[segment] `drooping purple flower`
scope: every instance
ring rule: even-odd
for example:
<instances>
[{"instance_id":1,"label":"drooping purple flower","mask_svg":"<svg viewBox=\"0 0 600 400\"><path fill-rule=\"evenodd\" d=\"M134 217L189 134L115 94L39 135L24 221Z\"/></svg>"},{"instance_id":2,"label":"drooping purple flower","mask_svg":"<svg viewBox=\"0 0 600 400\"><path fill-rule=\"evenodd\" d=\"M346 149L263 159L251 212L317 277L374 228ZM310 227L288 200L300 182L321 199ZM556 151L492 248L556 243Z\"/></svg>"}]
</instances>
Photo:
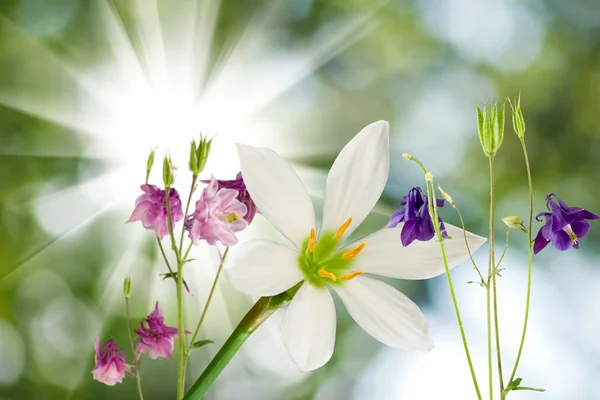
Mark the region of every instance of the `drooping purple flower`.
<instances>
[{"instance_id":1,"label":"drooping purple flower","mask_svg":"<svg viewBox=\"0 0 600 400\"><path fill-rule=\"evenodd\" d=\"M127 222L141 221L144 228L156 231L157 236L161 239L169 233L168 222L168 215L166 203L166 191L161 189L154 185L145 184L140 186L144 193L136 199L136 205L132 214ZM170 199L171 218L173 226L177 222L183 219L183 214L181 202L178 192L174 188L170 188Z\"/></svg>"},{"instance_id":2,"label":"drooping purple flower","mask_svg":"<svg viewBox=\"0 0 600 400\"><path fill-rule=\"evenodd\" d=\"M125 371L131 373L130 365L127 364L125 360L125 351L120 352L116 344L112 339L107 342L102 352L100 346L100 339L97 338L94 345L95 355L95 366L92 371L93 379L103 383L109 386L113 386L117 383L121 383L125 375Z\"/></svg>"},{"instance_id":3,"label":"drooping purple flower","mask_svg":"<svg viewBox=\"0 0 600 400\"><path fill-rule=\"evenodd\" d=\"M255 204L247 190L240 171L234 180L217 180L217 190L222 188L233 189L238 191L237 200L244 204L247 208L247 212L244 218L250 225L257 211L256 205ZM212 182L209 180L205 180L201 182L208 183Z\"/></svg>"},{"instance_id":4,"label":"drooping purple flower","mask_svg":"<svg viewBox=\"0 0 600 400\"><path fill-rule=\"evenodd\" d=\"M392 215L386 227L391 228L396 227L399 223L404 222L401 232L401 241L404 247L406 247L415 240L424 241L428 241L435 236L435 229L430 217L428 205L428 197L424 195L419 187L414 187L409 191L408 195L403 197L400 204L401 208ZM439 219L443 238L447 237L444 225L441 219ZM438 207L443 207L444 203L444 199L437 199L436 203Z\"/></svg>"},{"instance_id":5,"label":"drooping purple flower","mask_svg":"<svg viewBox=\"0 0 600 400\"><path fill-rule=\"evenodd\" d=\"M236 233L246 228L248 223L244 218L247 212L247 207L241 202L237 200L238 195L238 191L234 189L224 188L219 188L218 182L213 176L209 184L203 191L200 198L196 203L196 207L194 213L188 219L184 225L189 232L189 237L195 245L198 245L200 240L204 240L211 245L215 245L219 241L226 246L230 246L236 244L238 240Z\"/></svg>"},{"instance_id":6,"label":"drooping purple flower","mask_svg":"<svg viewBox=\"0 0 600 400\"><path fill-rule=\"evenodd\" d=\"M541 221L540 217L545 217L545 222L536 237L534 244L534 254L538 253L550 243L559 251L564 251L572 247L578 249L579 247L579 239L585 236L588 232L590 228L590 224L587 220L593 220L600 219L600 216L594 214L584 209L576 207L570 207L563 202L556 194L552 193L546 197L546 205L549 211L540 213L536 216L536 220Z\"/></svg>"},{"instance_id":7,"label":"drooping purple flower","mask_svg":"<svg viewBox=\"0 0 600 400\"><path fill-rule=\"evenodd\" d=\"M154 311L148 315L146 319L141 321L135 333L139 336L139 340L136 346L136 357L139 358L142 353L147 351L150 358L153 359L160 357L172 358L172 353L174 346L173 342L178 335L178 329L164 324L164 317L158 302L156 302Z\"/></svg>"}]
</instances>

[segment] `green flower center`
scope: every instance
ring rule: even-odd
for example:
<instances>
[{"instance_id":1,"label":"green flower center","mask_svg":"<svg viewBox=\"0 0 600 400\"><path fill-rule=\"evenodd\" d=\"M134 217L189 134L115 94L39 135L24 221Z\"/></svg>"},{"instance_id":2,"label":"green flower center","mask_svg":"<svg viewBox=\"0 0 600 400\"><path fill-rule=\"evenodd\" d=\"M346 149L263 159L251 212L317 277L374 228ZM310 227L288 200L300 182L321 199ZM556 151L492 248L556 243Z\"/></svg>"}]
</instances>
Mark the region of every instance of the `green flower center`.
<instances>
[{"instance_id":1,"label":"green flower center","mask_svg":"<svg viewBox=\"0 0 600 400\"><path fill-rule=\"evenodd\" d=\"M329 232L323 232L317 241L315 229L311 229L310 235L304 242L299 254L298 261L299 267L305 276L307 281L313 285L319 287L323 287L326 285L340 285L345 281L350 280L364 272L359 270L350 273L346 273L353 265L355 257L365 248L365 242L352 249L347 251L342 251L339 247L342 242L341 237L353 219L349 218L335 233Z\"/></svg>"}]
</instances>

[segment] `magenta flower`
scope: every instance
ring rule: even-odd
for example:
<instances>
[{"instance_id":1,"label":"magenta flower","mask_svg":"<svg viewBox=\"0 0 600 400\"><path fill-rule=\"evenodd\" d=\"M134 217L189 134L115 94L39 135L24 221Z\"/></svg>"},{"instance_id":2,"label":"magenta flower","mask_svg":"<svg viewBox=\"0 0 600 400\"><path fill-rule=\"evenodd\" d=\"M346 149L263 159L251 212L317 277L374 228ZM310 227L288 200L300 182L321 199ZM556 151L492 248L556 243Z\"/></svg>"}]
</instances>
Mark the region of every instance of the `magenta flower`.
<instances>
[{"instance_id":1,"label":"magenta flower","mask_svg":"<svg viewBox=\"0 0 600 400\"><path fill-rule=\"evenodd\" d=\"M135 333L139 336L139 340L136 346L136 357L140 357L141 354L147 350L150 358L153 359L160 357L172 358L173 344L174 339L178 336L178 329L173 327L166 326L164 323L164 317L158 302L156 302L154 311L148 315L146 319L141 321ZM147 327L144 324L146 321Z\"/></svg>"},{"instance_id":2,"label":"magenta flower","mask_svg":"<svg viewBox=\"0 0 600 400\"><path fill-rule=\"evenodd\" d=\"M168 222L168 216L166 204L166 192L153 185L143 184L140 187L144 193L136 199L136 205L132 214L127 222L141 221L144 228L156 231L157 236L161 239L169 233ZM171 220L173 225L183 218L181 202L178 192L174 188L170 188L170 195Z\"/></svg>"},{"instance_id":3,"label":"magenta flower","mask_svg":"<svg viewBox=\"0 0 600 400\"><path fill-rule=\"evenodd\" d=\"M587 220L593 220L600 219L600 217L584 209L575 207L570 207L563 202L560 198L551 192L546 198L546 206L550 212L542 212L536 216L536 220L540 221L540 217L545 217L545 223L538 233L534 243L534 254L538 253L550 243L559 251L564 251L572 247L578 249L579 247L579 239L585 236L588 232L590 228L590 224ZM552 199L554 197L556 201Z\"/></svg>"},{"instance_id":4,"label":"magenta flower","mask_svg":"<svg viewBox=\"0 0 600 400\"><path fill-rule=\"evenodd\" d=\"M125 350L121 354L116 344L112 339L107 342L102 353L100 350L100 340L98 337L94 345L95 353L95 366L92 371L93 379L103 383L109 386L113 386L117 383L121 383L125 375L125 371L131 373L130 367L125 360Z\"/></svg>"},{"instance_id":5,"label":"magenta flower","mask_svg":"<svg viewBox=\"0 0 600 400\"><path fill-rule=\"evenodd\" d=\"M236 190L238 193L237 200L244 204L247 208L247 212L244 218L249 225L251 223L257 211L257 209L255 204L247 190L245 183L242 177L241 172L239 172L234 180L217 180L218 189L224 188ZM201 181L205 183L210 183L210 180Z\"/></svg>"},{"instance_id":6,"label":"magenta flower","mask_svg":"<svg viewBox=\"0 0 600 400\"><path fill-rule=\"evenodd\" d=\"M196 207L194 213L190 216L186 222L186 228L189 232L189 237L196 246L200 240L204 240L211 245L215 245L219 241L226 246L230 246L236 244L238 240L236 233L246 228L248 223L244 218L248 210L246 206L237 199L239 194L237 190L223 187L219 189L219 182L213 177L211 177L210 183L203 191L200 198L196 203Z\"/></svg>"},{"instance_id":7,"label":"magenta flower","mask_svg":"<svg viewBox=\"0 0 600 400\"><path fill-rule=\"evenodd\" d=\"M415 240L424 241L428 241L434 237L435 233L434 225L431 220L428 205L428 197L423 195L419 187L415 187L410 190L407 196L404 196L400 204L401 208L392 215L386 227L391 228L396 227L399 223L403 222L400 238L403 246L406 247ZM439 219L442 237L447 237L445 227L441 219ZM443 207L444 203L444 199L436 199L437 207Z\"/></svg>"}]
</instances>

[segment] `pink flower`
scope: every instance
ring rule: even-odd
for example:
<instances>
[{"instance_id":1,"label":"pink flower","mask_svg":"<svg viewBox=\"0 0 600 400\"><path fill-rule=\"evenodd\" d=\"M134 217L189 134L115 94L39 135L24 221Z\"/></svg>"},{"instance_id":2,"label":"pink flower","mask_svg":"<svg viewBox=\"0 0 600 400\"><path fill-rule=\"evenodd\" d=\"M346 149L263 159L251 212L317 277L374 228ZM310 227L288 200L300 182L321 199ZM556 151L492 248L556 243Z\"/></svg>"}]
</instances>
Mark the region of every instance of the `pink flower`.
<instances>
[{"instance_id":1,"label":"pink flower","mask_svg":"<svg viewBox=\"0 0 600 400\"><path fill-rule=\"evenodd\" d=\"M121 383L124 377L126 371L131 373L130 367L125 360L125 350L121 354L116 344L112 339L107 342L102 353L100 351L100 339L97 338L94 346L95 352L95 361L96 365L92 371L93 379L103 383L109 386L113 386L117 383Z\"/></svg>"},{"instance_id":2,"label":"pink flower","mask_svg":"<svg viewBox=\"0 0 600 400\"><path fill-rule=\"evenodd\" d=\"M153 359L160 357L172 358L173 344L174 340L178 335L178 329L173 327L166 326L164 323L164 318L158 302L156 302L155 310L144 320L140 322L138 329L134 332L141 338L136 346L136 357L138 357L147 350L150 358ZM143 326L146 321L147 327Z\"/></svg>"},{"instance_id":3,"label":"pink flower","mask_svg":"<svg viewBox=\"0 0 600 400\"><path fill-rule=\"evenodd\" d=\"M197 201L195 210L193 214L186 222L186 228L189 232L189 237L196 246L200 240L206 240L210 245L214 245L219 241L226 246L230 246L237 243L238 239L235 233L247 228L248 223L244 218L248 210L246 206L238 200L239 191L228 188L219 188L219 182L213 177L211 177L210 183L203 191L200 200Z\"/></svg>"},{"instance_id":4,"label":"pink flower","mask_svg":"<svg viewBox=\"0 0 600 400\"><path fill-rule=\"evenodd\" d=\"M132 214L127 222L141 221L144 228L156 231L157 236L161 239L169 233L168 224L168 216L166 204L166 192L153 185L143 184L140 187L144 193L136 199L136 206ZM183 215L181 201L179 195L175 189L171 187L170 194L171 219L173 225L177 222L183 219Z\"/></svg>"},{"instance_id":5,"label":"pink flower","mask_svg":"<svg viewBox=\"0 0 600 400\"><path fill-rule=\"evenodd\" d=\"M255 204L247 190L245 183L240 172L236 176L235 180L217 180L218 185L218 189L225 188L238 190L238 194L236 198L241 202L247 206L247 212L244 216L244 218L250 225L257 211L256 205ZM204 183L210 183L210 180L205 180Z\"/></svg>"}]
</instances>

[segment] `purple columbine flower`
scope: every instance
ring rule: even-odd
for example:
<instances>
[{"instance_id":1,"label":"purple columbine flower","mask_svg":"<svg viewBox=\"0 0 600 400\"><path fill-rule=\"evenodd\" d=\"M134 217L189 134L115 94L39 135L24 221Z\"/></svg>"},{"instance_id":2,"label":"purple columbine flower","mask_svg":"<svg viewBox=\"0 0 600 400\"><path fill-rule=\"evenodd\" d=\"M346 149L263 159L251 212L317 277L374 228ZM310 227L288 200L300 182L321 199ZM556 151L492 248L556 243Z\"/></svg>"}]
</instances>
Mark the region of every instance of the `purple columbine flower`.
<instances>
[{"instance_id":1,"label":"purple columbine flower","mask_svg":"<svg viewBox=\"0 0 600 400\"><path fill-rule=\"evenodd\" d=\"M145 320L141 321L135 333L139 336L139 340L136 346L136 357L140 357L143 352L148 351L149 358L154 359L161 357L172 358L172 353L174 346L173 342L178 335L178 329L164 324L164 317L157 301L153 312L149 314ZM147 327L143 324L146 323Z\"/></svg>"},{"instance_id":2,"label":"purple columbine flower","mask_svg":"<svg viewBox=\"0 0 600 400\"><path fill-rule=\"evenodd\" d=\"M196 203L196 207L194 213L188 219L184 225L189 232L189 236L195 245L198 245L200 240L204 240L211 245L215 245L219 241L226 246L230 246L236 244L238 240L236 233L246 228L248 223L244 218L247 212L247 207L241 202L237 200L238 196L238 191L234 189L224 188L220 188L217 180L213 176L209 184L203 191L200 198Z\"/></svg>"},{"instance_id":3,"label":"purple columbine flower","mask_svg":"<svg viewBox=\"0 0 600 400\"><path fill-rule=\"evenodd\" d=\"M155 230L157 235L160 239L169 234L168 221L168 216L166 202L166 192L154 185L145 184L140 186L144 193L136 199L136 205L132 214L127 222L141 221L144 229ZM170 195L171 220L173 225L177 222L183 219L183 214L181 202L178 192L174 188L170 188Z\"/></svg>"},{"instance_id":4,"label":"purple columbine flower","mask_svg":"<svg viewBox=\"0 0 600 400\"><path fill-rule=\"evenodd\" d=\"M92 371L93 379L103 383L109 386L113 386L117 383L121 383L125 375L125 371L131 373L130 367L125 360L125 351L120 352L116 344L112 339L107 342L102 353L100 347L100 339L97 338L94 345L95 355L95 366Z\"/></svg>"},{"instance_id":5,"label":"purple columbine flower","mask_svg":"<svg viewBox=\"0 0 600 400\"><path fill-rule=\"evenodd\" d=\"M400 204L401 208L392 215L386 227L391 228L395 227L402 222L404 223L400 235L403 246L406 247L415 240L424 241L428 241L435 236L435 230L431 220L427 203L429 198L423 195L420 187L414 187L409 191L408 195L403 197ZM442 237L448 237L444 225L440 218ZM444 199L437 199L436 203L438 207L443 207L444 203Z\"/></svg>"},{"instance_id":6,"label":"purple columbine flower","mask_svg":"<svg viewBox=\"0 0 600 400\"><path fill-rule=\"evenodd\" d=\"M534 254L538 253L543 249L551 242L556 249L560 251L564 251L572 247L578 249L579 247L579 239L585 236L588 232L590 228L590 224L587 220L593 220L600 219L600 217L584 209L575 207L568 207L556 194L552 193L546 197L546 206L550 212L542 212L536 216L536 220L541 221L540 217L544 216L545 222L536 237L534 244Z\"/></svg>"},{"instance_id":7,"label":"purple columbine flower","mask_svg":"<svg viewBox=\"0 0 600 400\"><path fill-rule=\"evenodd\" d=\"M257 208L246 188L246 186L242 177L241 172L239 172L234 180L217 180L217 190L222 188L233 189L238 191L237 200L242 203L247 207L247 212L244 217L249 225L257 212ZM210 183L210 180L204 180L203 183Z\"/></svg>"}]
</instances>

